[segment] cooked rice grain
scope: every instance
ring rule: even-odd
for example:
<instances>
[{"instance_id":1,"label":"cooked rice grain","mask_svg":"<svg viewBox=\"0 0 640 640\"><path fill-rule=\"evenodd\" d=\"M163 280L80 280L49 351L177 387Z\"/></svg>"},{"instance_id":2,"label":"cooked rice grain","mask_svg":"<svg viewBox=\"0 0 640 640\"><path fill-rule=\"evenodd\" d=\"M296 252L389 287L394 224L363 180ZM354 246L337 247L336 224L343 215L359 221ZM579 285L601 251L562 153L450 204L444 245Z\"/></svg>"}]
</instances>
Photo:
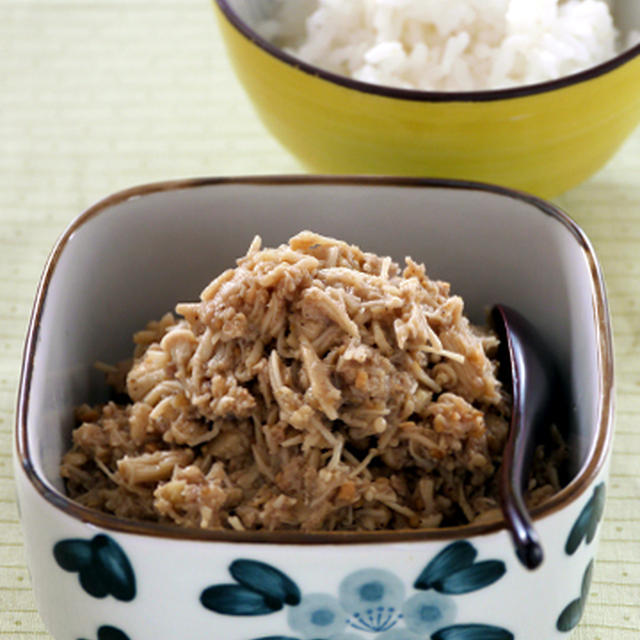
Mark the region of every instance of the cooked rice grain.
<instances>
[{"instance_id":1,"label":"cooked rice grain","mask_svg":"<svg viewBox=\"0 0 640 640\"><path fill-rule=\"evenodd\" d=\"M547 81L581 71L613 57L619 49L634 44L634 35L630 34L619 42L607 2L603 0L368 0L283 0L275 16L258 27L262 35L301 59L329 71L369 83L412 89L443 91L466 91L512 87Z\"/></svg>"}]
</instances>

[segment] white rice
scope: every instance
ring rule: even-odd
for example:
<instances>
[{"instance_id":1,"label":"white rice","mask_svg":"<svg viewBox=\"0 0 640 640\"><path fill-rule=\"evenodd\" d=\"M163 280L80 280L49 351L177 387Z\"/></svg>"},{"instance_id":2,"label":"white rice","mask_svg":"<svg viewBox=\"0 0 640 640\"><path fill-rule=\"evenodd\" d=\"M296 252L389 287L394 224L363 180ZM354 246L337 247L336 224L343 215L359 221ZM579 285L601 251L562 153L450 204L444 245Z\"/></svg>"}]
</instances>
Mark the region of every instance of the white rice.
<instances>
[{"instance_id":1,"label":"white rice","mask_svg":"<svg viewBox=\"0 0 640 640\"><path fill-rule=\"evenodd\" d=\"M462 91L501 88L532 84L565 76L596 65L616 55L618 35L607 3L603 0L312 0L282 0L280 10L274 19L262 24L260 28L262 34L300 59L335 73L369 83L413 89L444 91Z\"/></svg>"}]
</instances>

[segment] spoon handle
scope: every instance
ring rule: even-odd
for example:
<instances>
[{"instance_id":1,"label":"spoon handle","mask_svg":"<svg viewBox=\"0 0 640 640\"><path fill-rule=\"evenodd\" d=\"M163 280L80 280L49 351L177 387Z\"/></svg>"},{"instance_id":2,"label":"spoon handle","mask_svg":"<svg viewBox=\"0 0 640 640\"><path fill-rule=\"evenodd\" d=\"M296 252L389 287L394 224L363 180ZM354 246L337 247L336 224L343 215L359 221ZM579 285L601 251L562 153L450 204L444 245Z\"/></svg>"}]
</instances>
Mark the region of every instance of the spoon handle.
<instances>
[{"instance_id":1,"label":"spoon handle","mask_svg":"<svg viewBox=\"0 0 640 640\"><path fill-rule=\"evenodd\" d=\"M500 340L499 358L502 370L509 378L513 400L511 423L500 474L500 489L501 507L516 550L516 555L526 568L533 570L543 562L543 550L527 509L524 498L528 485L535 448L539 441L539 436L548 426L551 397L550 377L552 372L547 352L536 331L519 313L505 306L496 305L492 311L492 322Z\"/></svg>"},{"instance_id":2,"label":"spoon handle","mask_svg":"<svg viewBox=\"0 0 640 640\"><path fill-rule=\"evenodd\" d=\"M501 472L500 487L501 507L519 560L527 569L532 570L536 568L543 562L544 554L538 536L530 517L524 501L522 483L523 469L529 470L530 466L522 459L523 448L516 446L517 437L512 425L509 440L505 450Z\"/></svg>"}]
</instances>

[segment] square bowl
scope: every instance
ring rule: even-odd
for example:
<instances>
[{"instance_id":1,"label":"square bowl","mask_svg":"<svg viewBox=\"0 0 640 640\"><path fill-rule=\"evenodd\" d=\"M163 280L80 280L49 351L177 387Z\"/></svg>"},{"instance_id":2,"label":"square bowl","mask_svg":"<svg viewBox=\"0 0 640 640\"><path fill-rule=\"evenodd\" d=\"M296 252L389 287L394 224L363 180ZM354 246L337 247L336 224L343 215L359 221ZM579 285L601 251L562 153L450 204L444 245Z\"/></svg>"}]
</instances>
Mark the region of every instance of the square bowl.
<instances>
[{"instance_id":1,"label":"square bowl","mask_svg":"<svg viewBox=\"0 0 640 640\"><path fill-rule=\"evenodd\" d=\"M542 200L506 189L468 182L389 178L267 177L198 179L142 186L112 195L84 212L67 228L52 251L39 286L26 343L17 414L15 463L18 497L34 591L43 620L54 637L145 640L175 638L241 640L447 640L560 638L577 625L586 602L604 502L613 422L613 370L611 332L605 290L598 262L587 237L569 217ZM132 333L172 309L178 301L196 299L203 286L242 255L255 233L270 247L307 228L398 260L408 255L425 264L430 277L451 281L453 291L463 297L469 319L482 325L487 308L497 302L513 306L533 322L557 355L571 412L571 424L562 426L570 453L567 484L532 513L546 556L540 568L530 573L518 563L502 519L442 529L347 533L205 531L129 521L83 507L66 497L59 471L60 460L69 445L75 406L106 399L106 386L92 365L97 361L114 362L130 355ZM213 593L218 601L216 612L206 606Z\"/></svg>"}]
</instances>

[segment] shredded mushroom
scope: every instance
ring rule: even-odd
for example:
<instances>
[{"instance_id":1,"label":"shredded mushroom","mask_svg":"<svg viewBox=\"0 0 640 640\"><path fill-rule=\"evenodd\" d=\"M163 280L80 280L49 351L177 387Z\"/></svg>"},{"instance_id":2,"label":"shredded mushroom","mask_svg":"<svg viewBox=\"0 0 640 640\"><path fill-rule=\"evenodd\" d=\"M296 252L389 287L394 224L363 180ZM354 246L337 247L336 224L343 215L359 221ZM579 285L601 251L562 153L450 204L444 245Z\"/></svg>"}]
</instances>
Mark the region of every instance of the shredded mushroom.
<instances>
[{"instance_id":1,"label":"shredded mushroom","mask_svg":"<svg viewBox=\"0 0 640 640\"><path fill-rule=\"evenodd\" d=\"M84 504L125 517L173 522L181 526L230 529L371 530L455 525L486 517L497 509L496 471L508 432L508 401L496 376L496 363L489 357L498 344L494 335L471 325L463 314L463 300L450 294L448 283L428 279L424 267L407 258L404 271L388 257L382 258L336 240L305 231L277 249L263 249L259 237L252 242L247 255L205 288L198 303L177 304L178 319L169 313L134 336L134 359L118 369L103 366L115 386L129 395L130 403L80 408L72 446L60 466L70 495ZM545 474L541 464L531 484L539 501L557 489L557 473Z\"/></svg>"}]
</instances>

